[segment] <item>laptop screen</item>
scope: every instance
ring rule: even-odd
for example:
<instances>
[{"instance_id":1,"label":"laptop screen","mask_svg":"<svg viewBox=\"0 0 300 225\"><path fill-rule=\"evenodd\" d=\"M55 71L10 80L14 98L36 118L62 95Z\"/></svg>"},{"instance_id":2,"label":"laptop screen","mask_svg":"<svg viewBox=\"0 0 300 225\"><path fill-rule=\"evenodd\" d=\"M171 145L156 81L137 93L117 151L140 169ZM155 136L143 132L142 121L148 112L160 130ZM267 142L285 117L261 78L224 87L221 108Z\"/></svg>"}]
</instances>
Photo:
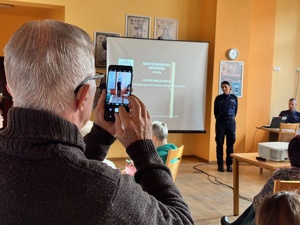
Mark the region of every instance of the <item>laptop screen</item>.
<instances>
[{"instance_id":1,"label":"laptop screen","mask_svg":"<svg viewBox=\"0 0 300 225\"><path fill-rule=\"evenodd\" d=\"M278 128L280 127L280 123L284 123L286 118L287 117L273 117L270 125L270 128Z\"/></svg>"}]
</instances>

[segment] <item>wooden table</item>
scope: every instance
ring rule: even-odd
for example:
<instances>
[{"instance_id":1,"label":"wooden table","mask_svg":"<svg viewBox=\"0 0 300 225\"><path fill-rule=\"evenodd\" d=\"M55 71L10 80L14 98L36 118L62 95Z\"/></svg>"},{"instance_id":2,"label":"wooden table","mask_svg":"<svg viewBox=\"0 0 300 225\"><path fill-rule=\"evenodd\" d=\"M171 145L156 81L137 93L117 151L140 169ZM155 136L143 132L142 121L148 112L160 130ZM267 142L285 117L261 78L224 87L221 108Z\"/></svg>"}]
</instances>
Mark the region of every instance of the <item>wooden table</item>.
<instances>
[{"instance_id":1,"label":"wooden table","mask_svg":"<svg viewBox=\"0 0 300 225\"><path fill-rule=\"evenodd\" d=\"M257 128L268 132L269 132L269 140L270 142L277 141L278 141L278 138L279 128L270 128L261 127Z\"/></svg>"},{"instance_id":2,"label":"wooden table","mask_svg":"<svg viewBox=\"0 0 300 225\"><path fill-rule=\"evenodd\" d=\"M242 162L250 164L250 165L254 165L262 169L266 169L272 171L272 172L277 169L279 168L290 167L290 163L288 162L278 162L266 160L267 161L260 161L255 158L259 155L256 151L255 153L232 153L231 155L233 158L233 212L235 216L239 215L239 162Z\"/></svg>"},{"instance_id":3,"label":"wooden table","mask_svg":"<svg viewBox=\"0 0 300 225\"><path fill-rule=\"evenodd\" d=\"M279 128L271 128L261 127L257 127L255 128L259 129L269 132L269 141L271 142L278 141L278 138ZM299 128L297 134L300 134L300 130Z\"/></svg>"}]
</instances>

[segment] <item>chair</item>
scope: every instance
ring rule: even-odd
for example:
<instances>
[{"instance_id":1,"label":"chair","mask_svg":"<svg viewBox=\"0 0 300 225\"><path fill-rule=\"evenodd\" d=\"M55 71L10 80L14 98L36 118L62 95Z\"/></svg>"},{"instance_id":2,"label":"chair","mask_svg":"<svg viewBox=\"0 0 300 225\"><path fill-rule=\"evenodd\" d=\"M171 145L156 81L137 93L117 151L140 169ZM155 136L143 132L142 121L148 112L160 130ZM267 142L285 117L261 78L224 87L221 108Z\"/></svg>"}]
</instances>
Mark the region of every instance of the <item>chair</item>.
<instances>
[{"instance_id":1,"label":"chair","mask_svg":"<svg viewBox=\"0 0 300 225\"><path fill-rule=\"evenodd\" d=\"M273 193L275 193L279 191L290 191L298 189L300 190L300 181L298 180L292 180L288 181L282 180L274 180L274 186Z\"/></svg>"},{"instance_id":2,"label":"chair","mask_svg":"<svg viewBox=\"0 0 300 225\"><path fill-rule=\"evenodd\" d=\"M281 123L280 126L278 136L278 141L281 142L289 142L291 139L295 137L298 131L299 125L299 123Z\"/></svg>"},{"instance_id":3,"label":"chair","mask_svg":"<svg viewBox=\"0 0 300 225\"><path fill-rule=\"evenodd\" d=\"M169 168L171 172L173 181L175 182L175 181L177 174L179 166L181 162L183 152L184 148L184 145L182 145L176 149L172 150L169 150L168 153L166 161L166 164ZM175 162L173 162L174 159L179 159ZM171 162L172 160L172 164Z\"/></svg>"}]
</instances>

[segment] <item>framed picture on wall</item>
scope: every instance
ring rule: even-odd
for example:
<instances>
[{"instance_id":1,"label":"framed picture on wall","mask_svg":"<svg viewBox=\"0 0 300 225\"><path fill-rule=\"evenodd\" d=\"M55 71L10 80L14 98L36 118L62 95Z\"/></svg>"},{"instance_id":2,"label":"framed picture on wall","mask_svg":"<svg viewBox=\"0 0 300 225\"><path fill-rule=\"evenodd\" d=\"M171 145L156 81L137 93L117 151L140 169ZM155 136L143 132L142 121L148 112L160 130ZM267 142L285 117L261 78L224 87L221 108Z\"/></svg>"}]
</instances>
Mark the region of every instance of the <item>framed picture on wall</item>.
<instances>
[{"instance_id":1,"label":"framed picture on wall","mask_svg":"<svg viewBox=\"0 0 300 225\"><path fill-rule=\"evenodd\" d=\"M178 19L164 18L155 18L154 33L154 39L171 40L177 40L178 38Z\"/></svg>"},{"instance_id":2,"label":"framed picture on wall","mask_svg":"<svg viewBox=\"0 0 300 225\"><path fill-rule=\"evenodd\" d=\"M240 61L220 61L220 77L219 90L219 94L222 94L221 84L223 81L227 81L231 84L232 90L230 91L238 97L242 97L243 78L244 62Z\"/></svg>"},{"instance_id":3,"label":"framed picture on wall","mask_svg":"<svg viewBox=\"0 0 300 225\"><path fill-rule=\"evenodd\" d=\"M126 26L125 35L126 37L139 38L150 38L150 17L145 16L131 15L126 14Z\"/></svg>"},{"instance_id":4,"label":"framed picture on wall","mask_svg":"<svg viewBox=\"0 0 300 225\"><path fill-rule=\"evenodd\" d=\"M106 41L108 36L120 36L120 34L119 33L115 33L99 32L95 31L94 34L95 55L95 66L99 68L106 68L106 63L107 43Z\"/></svg>"}]
</instances>

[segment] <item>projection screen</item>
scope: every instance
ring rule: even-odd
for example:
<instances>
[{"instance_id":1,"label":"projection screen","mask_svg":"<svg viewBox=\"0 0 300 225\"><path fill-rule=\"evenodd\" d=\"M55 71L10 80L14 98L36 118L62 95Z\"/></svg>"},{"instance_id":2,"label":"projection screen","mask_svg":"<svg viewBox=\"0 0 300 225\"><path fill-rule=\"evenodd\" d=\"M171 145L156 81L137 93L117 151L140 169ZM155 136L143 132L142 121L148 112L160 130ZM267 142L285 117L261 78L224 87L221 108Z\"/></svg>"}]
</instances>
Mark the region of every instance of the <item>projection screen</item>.
<instances>
[{"instance_id":1,"label":"projection screen","mask_svg":"<svg viewBox=\"0 0 300 225\"><path fill-rule=\"evenodd\" d=\"M206 42L172 41L164 40L142 39L119 37L107 37L107 65L129 65L133 66L133 93L141 99L145 104L150 113L152 121L161 121L167 123L169 132L178 133L186 133L205 132L204 122L205 118L205 110L207 71L208 51L209 44Z\"/></svg>"}]
</instances>

